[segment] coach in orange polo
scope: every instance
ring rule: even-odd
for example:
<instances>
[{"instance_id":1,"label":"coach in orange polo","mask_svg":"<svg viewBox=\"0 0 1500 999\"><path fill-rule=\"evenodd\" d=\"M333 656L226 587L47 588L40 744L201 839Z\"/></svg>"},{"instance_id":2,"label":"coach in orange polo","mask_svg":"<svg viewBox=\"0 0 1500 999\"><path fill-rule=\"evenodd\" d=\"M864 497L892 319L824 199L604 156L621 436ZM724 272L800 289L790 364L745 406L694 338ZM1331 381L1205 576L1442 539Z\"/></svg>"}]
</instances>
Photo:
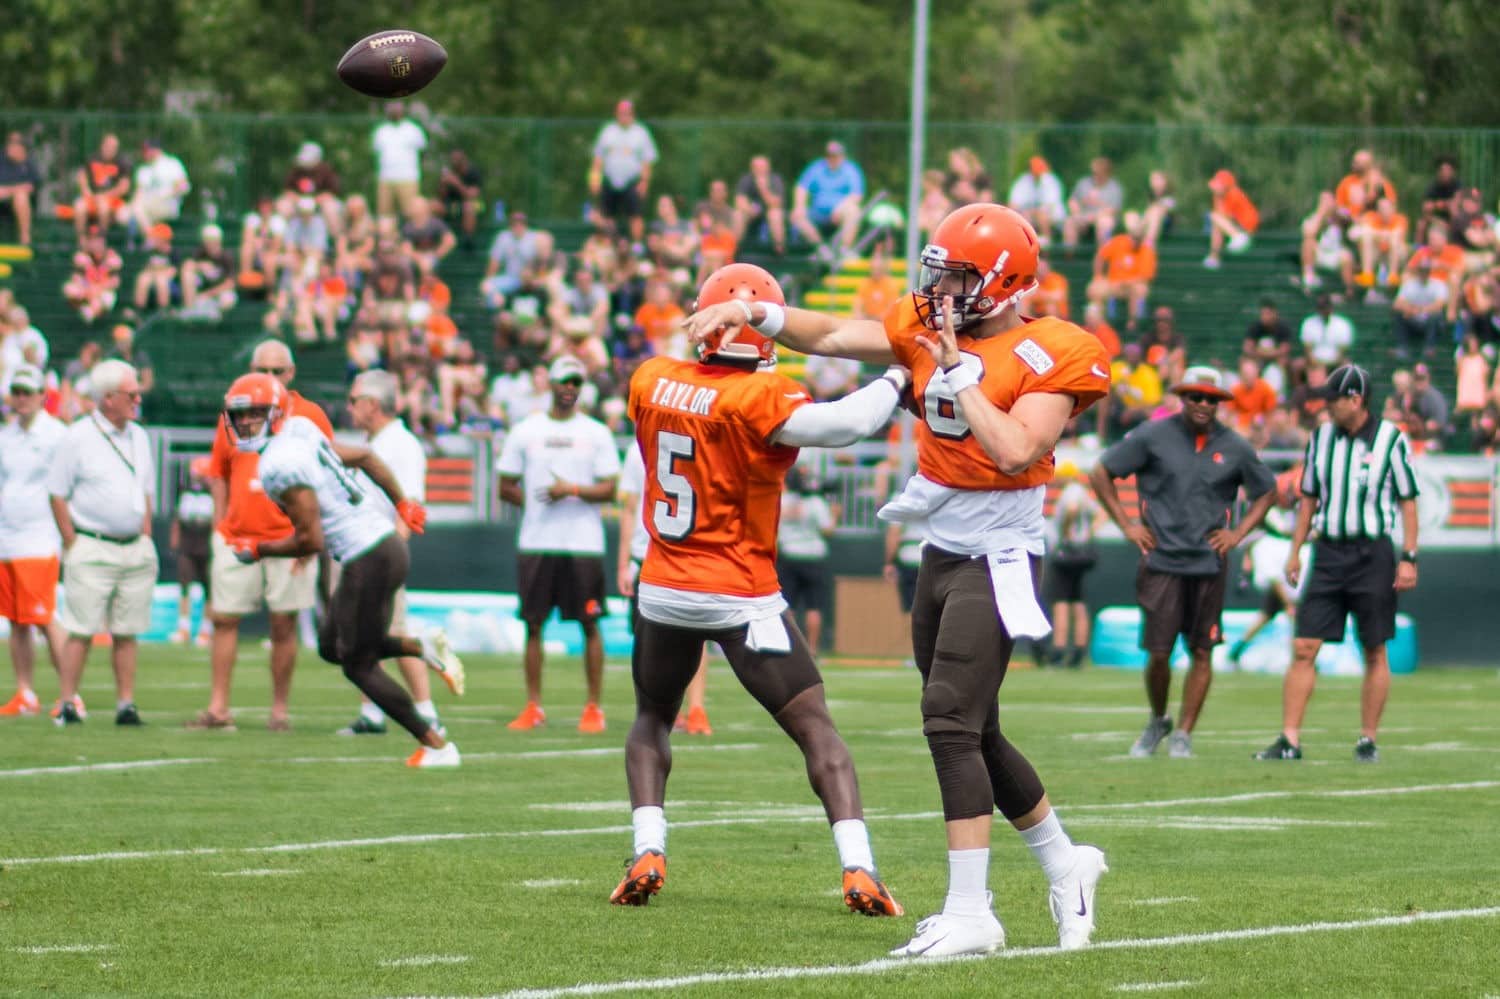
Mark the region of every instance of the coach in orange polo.
<instances>
[{"instance_id":1,"label":"coach in orange polo","mask_svg":"<svg viewBox=\"0 0 1500 999\"><path fill-rule=\"evenodd\" d=\"M213 637L211 653L212 670L210 703L188 726L200 729L233 729L234 723L230 708L231 678L237 655L240 619L265 605L269 613L271 643L272 705L268 725L274 731L288 728L288 699L297 651L297 614L315 604L318 567L316 560L269 558L247 565L236 560L226 538L266 541L287 537L293 531L287 516L263 493L258 476L259 454L236 450L221 420L214 440L209 483L214 502L215 531L212 537L211 577ZM331 441L332 426L322 408L290 389L295 373L294 357L285 343L268 339L257 346L251 358L251 372L270 374L289 388L289 416L303 416L313 421Z\"/></svg>"}]
</instances>

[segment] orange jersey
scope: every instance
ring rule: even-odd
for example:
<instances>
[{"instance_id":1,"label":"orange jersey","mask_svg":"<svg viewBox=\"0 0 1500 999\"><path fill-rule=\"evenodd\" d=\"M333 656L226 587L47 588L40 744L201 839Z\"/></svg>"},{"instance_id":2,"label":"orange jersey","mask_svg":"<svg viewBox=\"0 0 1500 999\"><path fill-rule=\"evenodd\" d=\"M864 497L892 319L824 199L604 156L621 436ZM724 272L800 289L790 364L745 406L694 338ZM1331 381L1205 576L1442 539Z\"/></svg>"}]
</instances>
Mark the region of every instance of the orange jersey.
<instances>
[{"instance_id":1,"label":"orange jersey","mask_svg":"<svg viewBox=\"0 0 1500 999\"><path fill-rule=\"evenodd\" d=\"M1133 282L1154 280L1157 268L1157 255L1151 246L1138 243L1125 233L1111 237L1098 251L1099 259L1106 264L1105 277L1110 282Z\"/></svg>"},{"instance_id":2,"label":"orange jersey","mask_svg":"<svg viewBox=\"0 0 1500 999\"><path fill-rule=\"evenodd\" d=\"M1026 320L1021 326L980 340L959 333L958 344L967 365L981 368L979 389L996 407L1008 412L1017 399L1028 393L1068 394L1074 397L1074 417L1108 394L1110 384L1109 359L1100 339L1072 323L1052 317ZM897 361L911 370L920 419L915 432L919 472L927 479L952 488L971 490L1019 490L1046 483L1052 478L1054 461L1051 451L1016 476L1002 472L971 431L945 381L932 386L938 365L914 337L934 337L917 317L913 301L908 297L886 314L885 331Z\"/></svg>"},{"instance_id":3,"label":"orange jersey","mask_svg":"<svg viewBox=\"0 0 1500 999\"><path fill-rule=\"evenodd\" d=\"M1221 211L1248 233L1252 233L1257 230L1260 218L1258 209L1242 189L1236 186L1225 191L1221 198L1216 199L1216 210Z\"/></svg>"},{"instance_id":4,"label":"orange jersey","mask_svg":"<svg viewBox=\"0 0 1500 999\"><path fill-rule=\"evenodd\" d=\"M1037 316L1054 316L1066 320L1070 316L1068 296L1069 292L1069 283L1065 275L1057 271L1051 271L1040 281L1037 290L1032 294L1027 302L1029 314Z\"/></svg>"},{"instance_id":5,"label":"orange jersey","mask_svg":"<svg viewBox=\"0 0 1500 999\"><path fill-rule=\"evenodd\" d=\"M284 538L292 532L292 525L281 509L265 495L258 477L259 453L239 451L229 439L225 422L220 418L210 458L210 477L225 480L228 484L228 496L224 517L217 528L225 539L240 538L262 541ZM299 416L312 420L329 439L334 438L331 423L320 406L290 391L287 418Z\"/></svg>"},{"instance_id":6,"label":"orange jersey","mask_svg":"<svg viewBox=\"0 0 1500 999\"><path fill-rule=\"evenodd\" d=\"M1451 280L1456 275L1462 275L1465 267L1465 254L1457 245L1449 244L1439 253L1434 253L1429 246L1421 246L1408 260L1406 266L1408 272L1424 263L1430 267L1432 276L1443 282Z\"/></svg>"},{"instance_id":7,"label":"orange jersey","mask_svg":"<svg viewBox=\"0 0 1500 999\"><path fill-rule=\"evenodd\" d=\"M646 339L655 348L659 348L674 332L686 315L674 301L660 306L647 301L639 307L634 316L634 323L643 329Z\"/></svg>"},{"instance_id":8,"label":"orange jersey","mask_svg":"<svg viewBox=\"0 0 1500 999\"><path fill-rule=\"evenodd\" d=\"M652 540L639 579L643 582L679 590L738 597L764 597L780 591L775 561L783 481L799 450L769 442L794 411L811 400L804 390L789 378L777 374L657 357L643 363L631 378L628 408L646 470L642 518Z\"/></svg>"},{"instance_id":9,"label":"orange jersey","mask_svg":"<svg viewBox=\"0 0 1500 999\"><path fill-rule=\"evenodd\" d=\"M857 315L875 319L882 317L896 300L907 293L907 288L900 279L888 275L884 278L867 277L858 286L855 293L855 311Z\"/></svg>"}]
</instances>

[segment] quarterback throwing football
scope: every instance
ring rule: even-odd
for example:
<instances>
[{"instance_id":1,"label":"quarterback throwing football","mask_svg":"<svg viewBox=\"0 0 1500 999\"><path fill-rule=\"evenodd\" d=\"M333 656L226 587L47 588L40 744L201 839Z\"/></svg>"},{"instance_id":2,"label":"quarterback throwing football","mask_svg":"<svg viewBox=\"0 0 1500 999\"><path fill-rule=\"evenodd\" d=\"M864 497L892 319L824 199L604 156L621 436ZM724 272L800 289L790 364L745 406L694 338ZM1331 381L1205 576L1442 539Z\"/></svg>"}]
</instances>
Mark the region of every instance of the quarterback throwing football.
<instances>
[{"instance_id":1,"label":"quarterback throwing football","mask_svg":"<svg viewBox=\"0 0 1500 999\"><path fill-rule=\"evenodd\" d=\"M992 813L997 806L1036 856L1051 884L1050 907L1063 949L1086 946L1094 926L1094 889L1106 867L1101 850L1073 844L1056 817L1034 768L1000 731L997 698L1016 639L1050 632L1033 588L1044 547L1043 496L1054 467L1053 448L1068 422L1109 392L1108 357L1100 342L1085 330L1057 318L1025 319L1016 307L1037 285L1038 239L1026 219L1001 205L977 203L955 210L938 225L920 258L921 274L914 294L893 304L882 322L844 319L764 301L732 302L702 309L685 321L693 341L732 342L745 329L801 352L909 367L919 416L916 435L918 470L900 495L879 512L883 520L919 524L925 544L912 613L913 650L922 679L923 728L938 777L947 830L949 886L943 910L919 923L912 939L891 953L915 958L989 952L1004 944L1004 932L993 911L987 881Z\"/></svg>"}]
</instances>

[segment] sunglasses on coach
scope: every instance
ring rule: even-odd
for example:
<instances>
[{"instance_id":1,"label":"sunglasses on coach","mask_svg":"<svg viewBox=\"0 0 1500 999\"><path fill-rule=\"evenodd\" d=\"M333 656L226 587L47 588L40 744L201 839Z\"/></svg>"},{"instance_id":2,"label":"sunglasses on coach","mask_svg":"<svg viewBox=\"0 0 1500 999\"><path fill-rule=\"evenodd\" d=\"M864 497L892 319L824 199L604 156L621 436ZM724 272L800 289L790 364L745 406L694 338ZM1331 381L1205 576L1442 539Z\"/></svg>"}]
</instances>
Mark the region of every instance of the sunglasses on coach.
<instances>
[{"instance_id":1,"label":"sunglasses on coach","mask_svg":"<svg viewBox=\"0 0 1500 999\"><path fill-rule=\"evenodd\" d=\"M1198 392L1185 392L1180 395L1185 402L1200 404L1216 404L1220 401L1217 397Z\"/></svg>"}]
</instances>

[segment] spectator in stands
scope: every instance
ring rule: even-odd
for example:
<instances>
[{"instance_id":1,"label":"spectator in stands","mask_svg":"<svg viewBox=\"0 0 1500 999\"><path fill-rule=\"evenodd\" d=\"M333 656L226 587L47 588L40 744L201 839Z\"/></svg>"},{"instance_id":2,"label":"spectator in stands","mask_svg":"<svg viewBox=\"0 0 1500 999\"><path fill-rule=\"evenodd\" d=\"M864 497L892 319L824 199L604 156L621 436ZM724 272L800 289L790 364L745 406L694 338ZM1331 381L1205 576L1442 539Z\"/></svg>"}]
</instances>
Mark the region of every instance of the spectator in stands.
<instances>
[{"instance_id":1,"label":"spectator in stands","mask_svg":"<svg viewBox=\"0 0 1500 999\"><path fill-rule=\"evenodd\" d=\"M1250 324L1243 339L1241 350L1242 354L1254 356L1262 365L1275 364L1285 372L1290 369L1292 346L1295 338L1292 330L1280 316L1276 301L1268 297L1261 300L1256 321Z\"/></svg>"},{"instance_id":2,"label":"spectator in stands","mask_svg":"<svg viewBox=\"0 0 1500 999\"><path fill-rule=\"evenodd\" d=\"M28 310L19 305L12 305L4 315L4 322L0 326L0 397L7 391L11 374L23 367L31 367L41 371L46 370L50 357L50 348L45 336L32 324Z\"/></svg>"},{"instance_id":3,"label":"spectator in stands","mask_svg":"<svg viewBox=\"0 0 1500 999\"><path fill-rule=\"evenodd\" d=\"M1456 322L1466 262L1463 250L1451 242L1449 230L1444 223L1434 222L1428 227L1427 242L1413 253L1407 264L1407 276L1421 266L1427 266L1431 278L1441 281L1448 289L1445 317L1451 323Z\"/></svg>"},{"instance_id":4,"label":"spectator in stands","mask_svg":"<svg viewBox=\"0 0 1500 999\"><path fill-rule=\"evenodd\" d=\"M1069 284L1065 275L1053 269L1048 258L1043 256L1038 258L1036 273L1037 289L1023 301L1022 310L1026 315L1035 317L1052 316L1067 320L1070 316L1069 293Z\"/></svg>"},{"instance_id":5,"label":"spectator in stands","mask_svg":"<svg viewBox=\"0 0 1500 999\"><path fill-rule=\"evenodd\" d=\"M185 313L217 320L223 313L233 309L237 301L237 283L233 260L223 245L223 232L218 225L210 223L201 228L201 244L182 265L182 296Z\"/></svg>"},{"instance_id":6,"label":"spectator in stands","mask_svg":"<svg viewBox=\"0 0 1500 999\"><path fill-rule=\"evenodd\" d=\"M24 136L18 130L7 133L4 155L0 159L0 207L8 211L16 220L18 243L24 246L31 246L33 213L36 198L42 183L42 178L28 151Z\"/></svg>"},{"instance_id":7,"label":"spectator in stands","mask_svg":"<svg viewBox=\"0 0 1500 999\"><path fill-rule=\"evenodd\" d=\"M1228 169L1219 169L1208 182L1212 203L1208 218L1210 233L1208 255L1203 262L1205 267L1215 269L1221 266L1221 257L1224 249L1231 253L1243 252L1249 248L1252 236L1259 226L1259 210L1240 187L1234 175Z\"/></svg>"},{"instance_id":8,"label":"spectator in stands","mask_svg":"<svg viewBox=\"0 0 1500 999\"><path fill-rule=\"evenodd\" d=\"M311 196L301 196L295 200L295 213L286 225L282 241L283 253L280 272L290 276L293 280L306 281L316 272L317 263L328 256L331 248L330 234L326 221L319 211L316 199Z\"/></svg>"},{"instance_id":9,"label":"spectator in stands","mask_svg":"<svg viewBox=\"0 0 1500 999\"><path fill-rule=\"evenodd\" d=\"M1175 315L1170 306L1160 305L1155 308L1152 318L1152 324L1141 339L1144 359L1156 368L1168 383L1175 383L1181 379L1186 369L1186 342L1175 326Z\"/></svg>"},{"instance_id":10,"label":"spectator in stands","mask_svg":"<svg viewBox=\"0 0 1500 999\"><path fill-rule=\"evenodd\" d=\"M121 279L120 272L123 265L119 254L107 246L104 235L98 227L93 227L83 237L80 248L73 256L73 272L63 288L63 294L68 303L76 309L85 323L91 323L114 308Z\"/></svg>"},{"instance_id":11,"label":"spectator in stands","mask_svg":"<svg viewBox=\"0 0 1500 999\"><path fill-rule=\"evenodd\" d=\"M734 205L734 229L737 240L743 242L749 232L757 242L768 237L773 251L777 256L784 254L786 245L786 221L785 186L782 177L773 171L768 156L758 155L750 159L748 172L741 177L736 185ZM758 233L762 225L767 230L764 238Z\"/></svg>"},{"instance_id":12,"label":"spectator in stands","mask_svg":"<svg viewBox=\"0 0 1500 999\"><path fill-rule=\"evenodd\" d=\"M839 398L858 388L861 365L859 361L845 358L811 355L806 358L801 379L815 401L826 401Z\"/></svg>"},{"instance_id":13,"label":"spectator in stands","mask_svg":"<svg viewBox=\"0 0 1500 999\"><path fill-rule=\"evenodd\" d=\"M957 147L949 151L947 159L947 171L944 178L945 191L953 205L957 207L976 202L991 202L995 200L994 185L977 154L969 147Z\"/></svg>"},{"instance_id":14,"label":"spectator in stands","mask_svg":"<svg viewBox=\"0 0 1500 999\"><path fill-rule=\"evenodd\" d=\"M336 270L350 288L356 290L362 287L365 277L373 265L377 230L376 221L370 212L367 199L362 194L353 194L346 200L344 224L335 242Z\"/></svg>"},{"instance_id":15,"label":"spectator in stands","mask_svg":"<svg viewBox=\"0 0 1500 999\"><path fill-rule=\"evenodd\" d=\"M734 206L730 200L728 182L721 178L712 178L709 183L707 195L694 206L694 215L696 216L707 210L712 216L716 224L734 230Z\"/></svg>"},{"instance_id":16,"label":"spectator in stands","mask_svg":"<svg viewBox=\"0 0 1500 999\"><path fill-rule=\"evenodd\" d=\"M174 234L171 226L164 222L156 222L147 231L146 252L148 257L137 274L134 285L133 299L136 309L143 310L151 304L160 309L170 308L176 296L181 255L173 243Z\"/></svg>"},{"instance_id":17,"label":"spectator in stands","mask_svg":"<svg viewBox=\"0 0 1500 999\"><path fill-rule=\"evenodd\" d=\"M456 239L447 224L440 218L434 216L430 202L424 198L418 198L411 203L407 215L407 220L401 229L402 251L415 263L420 274L434 273L441 261L451 253L456 245Z\"/></svg>"},{"instance_id":18,"label":"spectator in stands","mask_svg":"<svg viewBox=\"0 0 1500 999\"><path fill-rule=\"evenodd\" d=\"M1429 357L1435 351L1438 337L1444 327L1444 317L1449 305L1451 290L1449 283L1435 275L1429 260L1414 261L1403 280L1393 305L1396 356L1404 360L1410 357L1413 343L1420 343L1422 356ZM1431 231L1439 231L1435 225Z\"/></svg>"},{"instance_id":19,"label":"spectator in stands","mask_svg":"<svg viewBox=\"0 0 1500 999\"><path fill-rule=\"evenodd\" d=\"M1237 430L1243 434L1248 432L1256 425L1265 421L1278 404L1277 392L1271 384L1261 377L1259 361L1253 356L1242 356L1238 366L1238 379L1231 388L1231 397L1227 404Z\"/></svg>"},{"instance_id":20,"label":"spectator in stands","mask_svg":"<svg viewBox=\"0 0 1500 999\"><path fill-rule=\"evenodd\" d=\"M1344 316L1334 312L1332 296L1324 291L1317 296L1315 312L1309 315L1302 321L1299 332L1299 339L1307 356L1326 370L1344 364L1355 341L1355 331L1351 322Z\"/></svg>"},{"instance_id":21,"label":"spectator in stands","mask_svg":"<svg viewBox=\"0 0 1500 999\"><path fill-rule=\"evenodd\" d=\"M561 294L553 304L553 321L560 329L577 331L575 335L598 338L601 342L607 331L610 313L608 292L597 283L591 270L586 267L575 267L570 284L564 287Z\"/></svg>"},{"instance_id":22,"label":"spectator in stands","mask_svg":"<svg viewBox=\"0 0 1500 999\"><path fill-rule=\"evenodd\" d=\"M529 228L527 214L514 209L509 215L507 228L498 233L491 245L488 264L479 289L490 308L501 309L508 297L521 286L523 271L538 260L541 250L537 234Z\"/></svg>"},{"instance_id":23,"label":"spectator in stands","mask_svg":"<svg viewBox=\"0 0 1500 999\"><path fill-rule=\"evenodd\" d=\"M1060 226L1067 215L1062 184L1045 159L1039 155L1029 158L1027 171L1018 176L1011 186L1007 200L1008 206L1022 214L1031 223L1044 247L1050 245L1055 227Z\"/></svg>"},{"instance_id":24,"label":"spectator in stands","mask_svg":"<svg viewBox=\"0 0 1500 999\"><path fill-rule=\"evenodd\" d=\"M1455 199L1461 188L1456 161L1453 157L1445 155L1437 158L1434 164L1434 177L1423 197L1421 214L1418 222L1417 241L1425 241L1427 228L1433 221L1450 222L1455 206Z\"/></svg>"},{"instance_id":25,"label":"spectator in stands","mask_svg":"<svg viewBox=\"0 0 1500 999\"><path fill-rule=\"evenodd\" d=\"M1143 351L1138 343L1124 343L1121 357L1111 364L1111 393L1109 407L1110 421L1118 433L1123 434L1149 419L1163 399L1163 382L1158 369L1143 359Z\"/></svg>"},{"instance_id":26,"label":"spectator in stands","mask_svg":"<svg viewBox=\"0 0 1500 999\"><path fill-rule=\"evenodd\" d=\"M66 364L60 382L60 398L57 416L66 423L70 422L91 409L89 394L90 389L88 376L93 367L103 356L103 348L98 342L90 340L81 345L77 356Z\"/></svg>"},{"instance_id":27,"label":"spectator in stands","mask_svg":"<svg viewBox=\"0 0 1500 999\"><path fill-rule=\"evenodd\" d=\"M1376 203L1375 209L1364 213L1357 227L1351 232L1356 237L1359 248L1360 270L1354 281L1359 287L1371 289L1372 294L1366 298L1372 305L1381 301L1374 289L1384 273L1384 282L1394 287L1399 284L1408 249L1408 221L1405 215L1396 211L1395 203L1390 199L1381 197Z\"/></svg>"},{"instance_id":28,"label":"spectator in stands","mask_svg":"<svg viewBox=\"0 0 1500 999\"><path fill-rule=\"evenodd\" d=\"M119 139L114 133L106 133L101 139L98 149L79 170L76 176L79 194L73 205L75 230L81 244L87 236L91 222L106 234L111 225L124 211L131 184L131 173L128 165L121 156Z\"/></svg>"},{"instance_id":29,"label":"spectator in stands","mask_svg":"<svg viewBox=\"0 0 1500 999\"><path fill-rule=\"evenodd\" d=\"M706 206L701 206L695 215L694 224L694 233L698 249L695 284L700 286L709 274L734 261L737 248L736 240L730 227L719 222L713 210Z\"/></svg>"},{"instance_id":30,"label":"spectator in stands","mask_svg":"<svg viewBox=\"0 0 1500 999\"><path fill-rule=\"evenodd\" d=\"M461 338L455 341L449 355L438 364L437 375L441 427L454 432L462 428L473 428L476 422L484 420L486 412L487 367L478 357L471 343Z\"/></svg>"},{"instance_id":31,"label":"spectator in stands","mask_svg":"<svg viewBox=\"0 0 1500 999\"><path fill-rule=\"evenodd\" d=\"M385 108L385 120L372 133L372 146L376 159L377 188L376 197L376 212L381 218L408 214L413 203L420 198L421 170L421 155L429 143L423 128L407 116L404 101L389 101Z\"/></svg>"},{"instance_id":32,"label":"spectator in stands","mask_svg":"<svg viewBox=\"0 0 1500 999\"><path fill-rule=\"evenodd\" d=\"M1095 255L1092 280L1087 289L1087 299L1105 306L1107 314L1111 312L1115 301L1123 298L1128 304L1126 329L1135 330L1138 319L1145 315L1145 303L1157 270L1156 250L1143 243L1144 224L1138 212L1127 212L1124 217L1124 232L1103 241Z\"/></svg>"},{"instance_id":33,"label":"spectator in stands","mask_svg":"<svg viewBox=\"0 0 1500 999\"><path fill-rule=\"evenodd\" d=\"M1085 307L1082 327L1100 340L1112 361L1120 357L1123 348L1121 340L1116 330L1107 322L1103 307L1096 303L1091 303Z\"/></svg>"},{"instance_id":34,"label":"spectator in stands","mask_svg":"<svg viewBox=\"0 0 1500 999\"><path fill-rule=\"evenodd\" d=\"M617 340L613 350L613 368L614 380L617 385L628 385L636 369L645 361L655 355L643 327L632 322Z\"/></svg>"},{"instance_id":35,"label":"spectator in stands","mask_svg":"<svg viewBox=\"0 0 1500 999\"><path fill-rule=\"evenodd\" d=\"M671 283L664 276L655 275L647 282L645 303L634 314L634 325L640 326L654 354L662 355L671 350L670 344L686 314L676 300Z\"/></svg>"},{"instance_id":36,"label":"spectator in stands","mask_svg":"<svg viewBox=\"0 0 1500 999\"><path fill-rule=\"evenodd\" d=\"M154 367L150 358L146 351L136 346L134 330L129 325L121 323L114 326L111 331L113 348L103 360L119 360L131 365L135 370L142 396L149 395L154 387Z\"/></svg>"},{"instance_id":37,"label":"spectator in stands","mask_svg":"<svg viewBox=\"0 0 1500 999\"><path fill-rule=\"evenodd\" d=\"M904 297L908 289L904 282L890 273L890 259L883 250L876 250L869 259L869 274L859 282L855 289L852 310L853 318L883 321L892 304Z\"/></svg>"},{"instance_id":38,"label":"spectator in stands","mask_svg":"<svg viewBox=\"0 0 1500 999\"><path fill-rule=\"evenodd\" d=\"M435 435L440 416L440 400L432 382L428 360L417 354L409 354L400 363L401 390L398 398L397 409L414 433L429 438Z\"/></svg>"},{"instance_id":39,"label":"spectator in stands","mask_svg":"<svg viewBox=\"0 0 1500 999\"><path fill-rule=\"evenodd\" d=\"M660 155L649 130L636 119L633 103L629 100L621 100L616 103L614 119L602 127L594 143L592 164L588 176L590 194L594 199L594 216L612 220L620 230L628 233L633 243L640 244L644 231L643 210L654 166Z\"/></svg>"},{"instance_id":40,"label":"spectator in stands","mask_svg":"<svg viewBox=\"0 0 1500 999\"><path fill-rule=\"evenodd\" d=\"M1497 244L1496 219L1483 210L1481 191L1477 188L1467 188L1460 192L1449 230L1453 243L1463 251L1465 256L1465 275L1472 275L1486 270L1495 263L1495 251Z\"/></svg>"},{"instance_id":41,"label":"spectator in stands","mask_svg":"<svg viewBox=\"0 0 1500 999\"><path fill-rule=\"evenodd\" d=\"M1316 210L1301 223L1302 239L1300 255L1304 288L1308 290L1319 288L1323 282L1317 271L1336 271L1341 277L1345 295L1352 297L1354 285L1354 255L1344 240L1348 222L1340 215L1335 195L1331 192L1325 191L1320 193Z\"/></svg>"},{"instance_id":42,"label":"spectator in stands","mask_svg":"<svg viewBox=\"0 0 1500 999\"><path fill-rule=\"evenodd\" d=\"M671 195L663 194L656 201L656 219L652 222L647 240L647 248L656 266L668 270L690 267L697 251L697 236L691 223L683 219L679 213L676 201Z\"/></svg>"},{"instance_id":43,"label":"spectator in stands","mask_svg":"<svg viewBox=\"0 0 1500 999\"><path fill-rule=\"evenodd\" d=\"M264 195L258 199L255 211L246 214L242 221L239 255L239 287L248 293L263 293L275 287L282 256L287 217L279 211L273 199Z\"/></svg>"},{"instance_id":44,"label":"spectator in stands","mask_svg":"<svg viewBox=\"0 0 1500 999\"><path fill-rule=\"evenodd\" d=\"M318 262L318 271L295 298L294 331L299 342L313 342L319 339L319 331L324 341L337 342L339 338L337 330L338 324L348 319L351 309L352 297L348 284L335 268L332 261L325 259Z\"/></svg>"},{"instance_id":45,"label":"spectator in stands","mask_svg":"<svg viewBox=\"0 0 1500 999\"><path fill-rule=\"evenodd\" d=\"M350 328L346 341L346 379L350 381L365 371L375 369L384 369L383 339L377 327L356 321Z\"/></svg>"},{"instance_id":46,"label":"spectator in stands","mask_svg":"<svg viewBox=\"0 0 1500 999\"><path fill-rule=\"evenodd\" d=\"M515 401L531 395L531 372L523 365L520 353L515 350L507 350L499 355L499 371L491 382L487 399L489 416L500 426L510 426L512 422L512 407Z\"/></svg>"},{"instance_id":47,"label":"spectator in stands","mask_svg":"<svg viewBox=\"0 0 1500 999\"><path fill-rule=\"evenodd\" d=\"M606 280L617 270L617 262L619 253L617 235L614 230L613 223L606 219L599 219L594 221L589 233L575 255L577 263L590 269L599 277Z\"/></svg>"},{"instance_id":48,"label":"spectator in stands","mask_svg":"<svg viewBox=\"0 0 1500 999\"><path fill-rule=\"evenodd\" d=\"M1357 222L1368 208L1377 204L1382 197L1390 199L1394 204L1398 200L1394 187L1377 164L1372 153L1368 150L1361 149L1352 154L1350 172L1340 182L1334 192L1336 208L1341 220L1346 226Z\"/></svg>"},{"instance_id":49,"label":"spectator in stands","mask_svg":"<svg viewBox=\"0 0 1500 999\"><path fill-rule=\"evenodd\" d=\"M937 170L927 170L922 173L921 194L919 201L917 220L919 231L924 238L950 213L954 206L944 187L944 174Z\"/></svg>"},{"instance_id":50,"label":"spectator in stands","mask_svg":"<svg viewBox=\"0 0 1500 999\"><path fill-rule=\"evenodd\" d=\"M159 140L149 138L143 143L141 164L136 167L133 180L133 195L128 208L130 223L130 242L148 232L154 225L173 221L178 218L183 200L191 187L186 169L178 158L162 150Z\"/></svg>"},{"instance_id":51,"label":"spectator in stands","mask_svg":"<svg viewBox=\"0 0 1500 999\"><path fill-rule=\"evenodd\" d=\"M1305 368L1294 370L1293 386L1288 396L1288 406L1300 430L1311 431L1328 418L1327 402L1324 396L1329 368L1319 361L1310 361Z\"/></svg>"},{"instance_id":52,"label":"spectator in stands","mask_svg":"<svg viewBox=\"0 0 1500 999\"><path fill-rule=\"evenodd\" d=\"M470 160L466 152L460 149L450 151L448 162L442 169L439 180L438 199L443 208L443 217L450 225L457 224L463 234L463 248L467 251L471 250L482 204L482 173Z\"/></svg>"},{"instance_id":53,"label":"spectator in stands","mask_svg":"<svg viewBox=\"0 0 1500 999\"><path fill-rule=\"evenodd\" d=\"M830 140L825 147L825 154L805 168L795 184L791 223L815 248L815 256L826 263L833 263L850 251L854 244L862 214L862 204L866 192L864 175L860 167L848 158L841 142ZM832 248L825 241L821 229L835 226L834 241Z\"/></svg>"},{"instance_id":54,"label":"spectator in stands","mask_svg":"<svg viewBox=\"0 0 1500 999\"><path fill-rule=\"evenodd\" d=\"M1455 358L1455 403L1453 413L1455 424L1461 423L1477 430L1477 420L1488 402L1492 367L1490 360L1483 351L1479 337L1471 331L1466 333Z\"/></svg>"},{"instance_id":55,"label":"spectator in stands","mask_svg":"<svg viewBox=\"0 0 1500 999\"><path fill-rule=\"evenodd\" d=\"M1485 270L1467 280L1464 286L1464 303L1469 319L1470 329L1478 337L1487 356L1494 358L1496 351L1496 343L1500 341L1500 311L1496 311L1500 303L1500 265Z\"/></svg>"},{"instance_id":56,"label":"spectator in stands","mask_svg":"<svg viewBox=\"0 0 1500 999\"><path fill-rule=\"evenodd\" d=\"M330 233L339 233L342 224L341 187L340 180L332 165L324 159L322 147L317 142L307 141L300 144L293 166L286 177L284 197L291 199L310 197L314 199Z\"/></svg>"},{"instance_id":57,"label":"spectator in stands","mask_svg":"<svg viewBox=\"0 0 1500 999\"><path fill-rule=\"evenodd\" d=\"M1410 390L1404 401L1406 416L1405 423L1410 437L1425 442L1425 450L1439 449L1448 427L1449 405L1441 392L1432 384L1430 370L1425 363L1417 363L1412 369Z\"/></svg>"},{"instance_id":58,"label":"spectator in stands","mask_svg":"<svg viewBox=\"0 0 1500 999\"><path fill-rule=\"evenodd\" d=\"M1169 176L1162 170L1152 170L1148 176L1148 204L1143 213L1146 227L1144 241L1154 247L1160 245L1160 240L1170 232L1174 221L1176 204L1174 190Z\"/></svg>"},{"instance_id":59,"label":"spectator in stands","mask_svg":"<svg viewBox=\"0 0 1500 999\"><path fill-rule=\"evenodd\" d=\"M1092 231L1098 244L1102 246L1110 239L1123 207L1123 190L1118 180L1112 176L1112 163L1107 157L1096 157L1091 163L1091 172L1075 184L1067 205L1068 215L1064 223L1064 244L1070 248L1075 247L1086 232Z\"/></svg>"}]
</instances>

